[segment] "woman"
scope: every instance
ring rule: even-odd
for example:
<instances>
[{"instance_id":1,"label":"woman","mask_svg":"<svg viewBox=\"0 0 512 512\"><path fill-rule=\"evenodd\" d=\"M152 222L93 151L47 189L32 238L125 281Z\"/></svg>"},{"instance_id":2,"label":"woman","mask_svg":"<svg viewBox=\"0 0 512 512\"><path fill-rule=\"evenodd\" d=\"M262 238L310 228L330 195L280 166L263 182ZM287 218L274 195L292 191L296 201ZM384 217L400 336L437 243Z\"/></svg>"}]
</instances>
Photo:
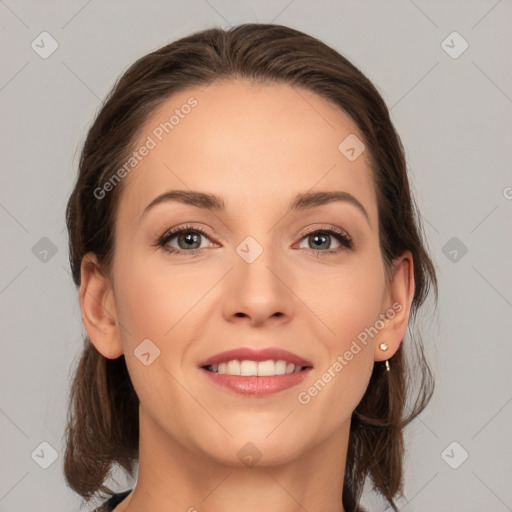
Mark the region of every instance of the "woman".
<instances>
[{"instance_id":1,"label":"woman","mask_svg":"<svg viewBox=\"0 0 512 512\"><path fill-rule=\"evenodd\" d=\"M403 149L382 97L366 77L339 53L304 33L279 25L249 24L227 30L211 29L180 39L136 61L118 81L90 129L81 156L78 179L67 208L71 270L77 287L87 336L71 389L64 470L68 484L87 501L98 493L114 495L98 509L118 512L194 510L260 510L264 505L276 511L359 511L362 489L367 476L394 509L402 491L403 427L425 408L434 387L420 341L407 338L405 331L432 287L437 298L436 274L421 237L421 227L409 187ZM117 495L103 484L115 462L133 476L138 461L137 486ZM411 400L411 375L419 379L419 390ZM411 369L406 353L419 356Z\"/></svg>"}]
</instances>

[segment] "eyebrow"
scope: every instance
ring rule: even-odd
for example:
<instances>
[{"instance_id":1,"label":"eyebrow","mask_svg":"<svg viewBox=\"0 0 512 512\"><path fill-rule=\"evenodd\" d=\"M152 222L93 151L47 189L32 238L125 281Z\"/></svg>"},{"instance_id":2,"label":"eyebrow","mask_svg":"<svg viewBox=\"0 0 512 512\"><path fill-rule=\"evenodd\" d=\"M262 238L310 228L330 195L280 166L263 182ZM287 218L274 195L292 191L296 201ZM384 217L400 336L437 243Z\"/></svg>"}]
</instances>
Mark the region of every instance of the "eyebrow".
<instances>
[{"instance_id":1,"label":"eyebrow","mask_svg":"<svg viewBox=\"0 0 512 512\"><path fill-rule=\"evenodd\" d=\"M214 211L225 211L225 204L222 198L213 194L187 190L170 190L156 197L147 205L142 214L141 218L151 209L159 204L169 202L178 202L184 204L191 205L202 209ZM324 191L322 192L310 192L300 193L295 196L289 205L288 211L297 211L310 209L334 202L344 202L355 206L365 217L370 225L369 215L364 207L354 196L347 192L341 191Z\"/></svg>"}]
</instances>

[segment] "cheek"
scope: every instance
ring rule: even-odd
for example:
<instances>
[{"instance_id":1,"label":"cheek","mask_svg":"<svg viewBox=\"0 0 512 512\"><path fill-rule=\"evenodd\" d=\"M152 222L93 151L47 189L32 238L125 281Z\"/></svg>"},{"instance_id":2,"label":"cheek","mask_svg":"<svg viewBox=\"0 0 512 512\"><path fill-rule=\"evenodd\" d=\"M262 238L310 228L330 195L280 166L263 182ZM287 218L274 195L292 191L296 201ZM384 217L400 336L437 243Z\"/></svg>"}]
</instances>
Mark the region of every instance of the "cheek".
<instances>
[{"instance_id":1,"label":"cheek","mask_svg":"<svg viewBox=\"0 0 512 512\"><path fill-rule=\"evenodd\" d=\"M381 311L382 297L384 286L379 273L370 269L365 272L352 272L348 272L336 282L331 281L325 293L326 301L325 320L334 334L323 335L322 340L327 353L320 367L315 369L315 378L305 387L301 388L297 397L299 403L304 406L306 411L310 411L310 417L323 418L322 422L315 422L315 427L326 432L332 432L349 419L353 411L362 398L367 388L374 366L374 327Z\"/></svg>"},{"instance_id":2,"label":"cheek","mask_svg":"<svg viewBox=\"0 0 512 512\"><path fill-rule=\"evenodd\" d=\"M327 273L322 280L323 286L311 287L310 292L317 304L323 303L323 309L327 323L334 334L331 336L332 342L338 350L346 350L354 339L373 326L383 311L381 311L386 288L383 263L376 255L360 256L355 256L352 262L339 268L334 272ZM364 338L364 334L360 337Z\"/></svg>"},{"instance_id":3,"label":"cheek","mask_svg":"<svg viewBox=\"0 0 512 512\"><path fill-rule=\"evenodd\" d=\"M162 303L159 290L153 282L153 276L135 271L124 277L119 277L123 284L118 287L116 301L119 320L126 328L122 331L123 341L129 341L130 345L136 345L146 338L153 339L159 338L170 326L165 322L166 318L164 313L166 309L168 313L167 320L172 321L171 314L174 305Z\"/></svg>"},{"instance_id":4,"label":"cheek","mask_svg":"<svg viewBox=\"0 0 512 512\"><path fill-rule=\"evenodd\" d=\"M366 288L362 286L361 282L357 282L357 286L350 290L346 289L338 293L338 300L336 303L336 310L332 312L333 329L336 333L335 337L339 350L347 349L352 340L369 341L375 336L375 332L374 327L381 311L382 298L381 295L381 289L374 285L372 288Z\"/></svg>"},{"instance_id":5,"label":"cheek","mask_svg":"<svg viewBox=\"0 0 512 512\"><path fill-rule=\"evenodd\" d=\"M317 395L323 395L317 399L317 407L336 408L340 414L354 409L366 390L374 365L374 339L378 332L379 316L382 312L382 306L385 289L385 278L382 263L377 257L372 256L367 259L362 257L352 265L342 268L328 279L324 279L325 287L311 288L311 293L318 297L323 296L324 312L322 316L329 327L332 335L323 335L323 341L328 353L322 367L317 369L319 380L314 389L306 390L305 401ZM317 304L321 302L319 297Z\"/></svg>"},{"instance_id":6,"label":"cheek","mask_svg":"<svg viewBox=\"0 0 512 512\"><path fill-rule=\"evenodd\" d=\"M208 289L208 279L204 279L195 272L192 277L190 270L186 270L184 266L175 268L171 273L168 265L162 263L162 256L155 253L149 257L128 259L117 267L116 279L119 284L116 288L116 300L117 310L120 322L125 324L133 344L139 342L146 338L158 340L159 345L165 340L168 334L193 307ZM179 324L178 329L186 325L186 321Z\"/></svg>"}]
</instances>

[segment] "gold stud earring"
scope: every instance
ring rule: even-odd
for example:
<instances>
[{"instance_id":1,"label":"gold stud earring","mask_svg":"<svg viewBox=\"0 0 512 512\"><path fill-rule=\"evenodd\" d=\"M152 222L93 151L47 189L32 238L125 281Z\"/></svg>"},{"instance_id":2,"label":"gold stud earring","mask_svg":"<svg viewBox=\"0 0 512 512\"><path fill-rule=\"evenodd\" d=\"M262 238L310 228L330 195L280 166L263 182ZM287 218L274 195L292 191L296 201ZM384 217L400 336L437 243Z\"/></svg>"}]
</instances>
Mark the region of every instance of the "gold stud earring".
<instances>
[{"instance_id":1,"label":"gold stud earring","mask_svg":"<svg viewBox=\"0 0 512 512\"><path fill-rule=\"evenodd\" d=\"M380 350L385 351L389 349L389 344L388 342L384 342L379 345ZM385 364L386 371L390 371L390 369L389 360L387 360L386 359Z\"/></svg>"}]
</instances>

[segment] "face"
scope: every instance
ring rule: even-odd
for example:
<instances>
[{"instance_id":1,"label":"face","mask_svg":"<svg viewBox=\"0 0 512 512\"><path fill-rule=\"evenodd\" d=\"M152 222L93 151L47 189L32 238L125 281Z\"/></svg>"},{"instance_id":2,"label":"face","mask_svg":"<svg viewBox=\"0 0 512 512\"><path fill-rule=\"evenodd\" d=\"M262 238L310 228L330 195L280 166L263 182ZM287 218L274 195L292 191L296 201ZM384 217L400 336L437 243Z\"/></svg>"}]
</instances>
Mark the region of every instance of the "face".
<instances>
[{"instance_id":1,"label":"face","mask_svg":"<svg viewBox=\"0 0 512 512\"><path fill-rule=\"evenodd\" d=\"M360 334L373 327L392 304L379 245L377 202L366 149L354 161L338 148L349 134L364 140L357 127L345 113L314 93L284 85L259 85L238 81L183 91L170 97L148 120L134 150L147 145L147 153L125 177L115 225L115 254L111 271L113 304L119 329L119 354L124 353L130 376L141 403L140 417L179 445L217 461L233 465L241 464L239 452L249 441L258 448L263 463L276 464L296 458L322 442L348 430L351 415L366 390L381 339ZM293 385L272 393L241 393L218 384L199 364L218 353L239 348L274 348L286 350L307 361L311 367ZM214 209L170 199L152 202L163 194L176 190L216 195L224 207ZM343 191L345 199L305 203L290 209L299 194ZM272 377L269 386L284 377Z\"/></svg>"}]
</instances>

